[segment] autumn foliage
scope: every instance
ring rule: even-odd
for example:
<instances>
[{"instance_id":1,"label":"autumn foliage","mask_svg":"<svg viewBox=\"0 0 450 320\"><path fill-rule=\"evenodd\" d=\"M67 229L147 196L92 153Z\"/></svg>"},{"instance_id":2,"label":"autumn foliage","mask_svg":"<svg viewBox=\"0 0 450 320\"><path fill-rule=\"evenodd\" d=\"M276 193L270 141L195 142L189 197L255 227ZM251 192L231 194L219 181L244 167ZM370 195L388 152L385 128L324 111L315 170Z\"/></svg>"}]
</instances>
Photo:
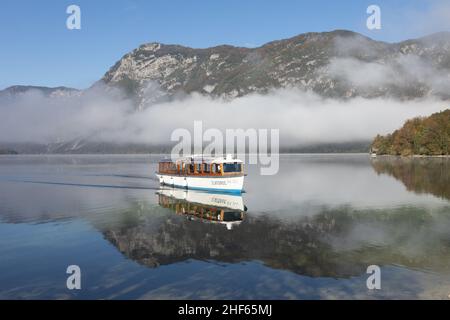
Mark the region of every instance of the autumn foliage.
<instances>
[{"instance_id":1,"label":"autumn foliage","mask_svg":"<svg viewBox=\"0 0 450 320\"><path fill-rule=\"evenodd\" d=\"M449 155L450 151L450 109L436 113L428 117L418 118L407 120L401 129L395 131L391 134L385 136L377 135L374 140L370 150L378 155L399 155L403 156L420 155Z\"/></svg>"}]
</instances>

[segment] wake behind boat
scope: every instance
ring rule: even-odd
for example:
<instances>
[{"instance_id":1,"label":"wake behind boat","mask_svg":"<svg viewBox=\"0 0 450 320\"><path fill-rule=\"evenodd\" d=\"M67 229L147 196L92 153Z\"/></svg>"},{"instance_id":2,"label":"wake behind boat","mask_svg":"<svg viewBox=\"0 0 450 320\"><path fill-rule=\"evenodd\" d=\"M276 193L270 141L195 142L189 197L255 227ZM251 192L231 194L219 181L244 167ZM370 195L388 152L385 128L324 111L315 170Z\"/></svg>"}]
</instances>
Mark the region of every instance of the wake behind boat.
<instances>
[{"instance_id":1,"label":"wake behind boat","mask_svg":"<svg viewBox=\"0 0 450 320\"><path fill-rule=\"evenodd\" d=\"M197 156L183 157L174 161L167 159L160 161L158 171L156 174L161 184L175 187L198 190L206 190L220 192L224 192L241 193L243 188L244 178L245 175L243 162L238 159L234 159L230 154L225 157L211 157Z\"/></svg>"}]
</instances>

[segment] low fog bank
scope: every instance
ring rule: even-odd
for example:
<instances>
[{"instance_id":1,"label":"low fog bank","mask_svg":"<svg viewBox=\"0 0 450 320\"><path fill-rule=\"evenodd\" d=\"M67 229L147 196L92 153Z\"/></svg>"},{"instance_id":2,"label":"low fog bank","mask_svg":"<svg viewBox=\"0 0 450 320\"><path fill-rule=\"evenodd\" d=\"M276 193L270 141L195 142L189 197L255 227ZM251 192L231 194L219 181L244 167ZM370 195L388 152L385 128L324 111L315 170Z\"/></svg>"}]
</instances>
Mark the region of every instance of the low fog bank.
<instances>
[{"instance_id":1,"label":"low fog bank","mask_svg":"<svg viewBox=\"0 0 450 320\"><path fill-rule=\"evenodd\" d=\"M312 93L290 89L275 90L265 95L253 94L229 101L211 98L197 94L192 94L182 99L153 105L136 112L133 102L118 94L96 89L79 96L50 98L34 91L24 94L13 100L0 104L0 143L61 143L65 141L84 140L103 143L128 144L169 145L172 131L177 128L186 128L192 132L194 120L203 120L203 130L209 128L228 129L279 129L281 147L292 147L316 144L343 143L355 141L370 141L378 133L385 134L401 126L406 119L418 116L425 116L446 108L445 103L440 100L432 98L408 101L400 101L392 99L373 99L355 98L347 100L326 99Z\"/></svg>"}]
</instances>

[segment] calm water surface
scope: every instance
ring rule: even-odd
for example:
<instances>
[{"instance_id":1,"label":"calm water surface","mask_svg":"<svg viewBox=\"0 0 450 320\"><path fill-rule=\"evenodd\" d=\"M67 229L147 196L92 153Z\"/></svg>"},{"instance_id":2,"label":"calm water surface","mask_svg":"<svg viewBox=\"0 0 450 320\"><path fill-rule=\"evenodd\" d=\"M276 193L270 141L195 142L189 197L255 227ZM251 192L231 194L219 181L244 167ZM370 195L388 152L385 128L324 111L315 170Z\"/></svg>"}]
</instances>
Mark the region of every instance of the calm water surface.
<instances>
[{"instance_id":1,"label":"calm water surface","mask_svg":"<svg viewBox=\"0 0 450 320\"><path fill-rule=\"evenodd\" d=\"M238 197L168 189L161 190L153 174L160 156L0 156L0 299L88 299L103 298L112 299L197 298L216 299L298 299L387 298L448 299L450 292L450 159L371 159L366 155L287 155L281 157L279 174L272 176L260 176L258 166L248 166L244 196ZM66 287L66 267L73 264L79 265L82 272L82 290L69 291ZM381 267L381 290L367 290L367 266L375 264Z\"/></svg>"}]
</instances>

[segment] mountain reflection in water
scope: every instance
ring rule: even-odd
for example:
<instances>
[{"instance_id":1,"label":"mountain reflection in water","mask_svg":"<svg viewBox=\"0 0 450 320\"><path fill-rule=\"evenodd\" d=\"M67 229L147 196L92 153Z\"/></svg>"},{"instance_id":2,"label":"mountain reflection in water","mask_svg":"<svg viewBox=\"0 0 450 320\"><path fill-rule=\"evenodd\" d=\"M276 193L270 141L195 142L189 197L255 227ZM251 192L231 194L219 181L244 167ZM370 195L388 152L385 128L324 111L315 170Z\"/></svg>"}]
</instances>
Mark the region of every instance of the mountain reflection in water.
<instances>
[{"instance_id":1,"label":"mountain reflection in water","mask_svg":"<svg viewBox=\"0 0 450 320\"><path fill-rule=\"evenodd\" d=\"M240 225L236 228L225 229L220 223L224 221L222 214L227 209L179 199L159 193L159 202L163 210L163 218L159 215L154 215L154 209L142 202L124 212L122 221L127 221L126 227L122 224L103 231L105 237L129 258L150 267L173 263L189 259L204 260L212 260L228 263L257 260L273 268L288 270L300 274L315 277L331 277L342 278L364 274L368 265L399 265L438 272L450 273L450 245L442 246L443 243L450 244L450 236L443 230L450 230L450 214L447 209L437 210L430 214L427 210L405 206L387 210L357 209L347 206L336 208L324 208L317 214L311 217L303 217L287 221L270 215L254 215L250 213L244 217L243 211L236 210L233 216ZM197 195L195 191L175 191L181 193L192 193L191 198L199 198L206 195ZM193 215L197 220L184 219Z\"/></svg>"},{"instance_id":2,"label":"mountain reflection in water","mask_svg":"<svg viewBox=\"0 0 450 320\"><path fill-rule=\"evenodd\" d=\"M158 181L151 177L161 156L108 156L0 157L0 298L251 298L410 298L431 297L446 298L450 292L450 236L449 159L409 159L381 157L372 160L366 155L281 155L279 174L272 176L260 176L258 167L249 165L244 194L239 196L160 187ZM80 292L67 292L65 285L65 270L69 264L79 264L87 278ZM367 267L374 264L382 269L382 291L370 292L366 288Z\"/></svg>"}]
</instances>

